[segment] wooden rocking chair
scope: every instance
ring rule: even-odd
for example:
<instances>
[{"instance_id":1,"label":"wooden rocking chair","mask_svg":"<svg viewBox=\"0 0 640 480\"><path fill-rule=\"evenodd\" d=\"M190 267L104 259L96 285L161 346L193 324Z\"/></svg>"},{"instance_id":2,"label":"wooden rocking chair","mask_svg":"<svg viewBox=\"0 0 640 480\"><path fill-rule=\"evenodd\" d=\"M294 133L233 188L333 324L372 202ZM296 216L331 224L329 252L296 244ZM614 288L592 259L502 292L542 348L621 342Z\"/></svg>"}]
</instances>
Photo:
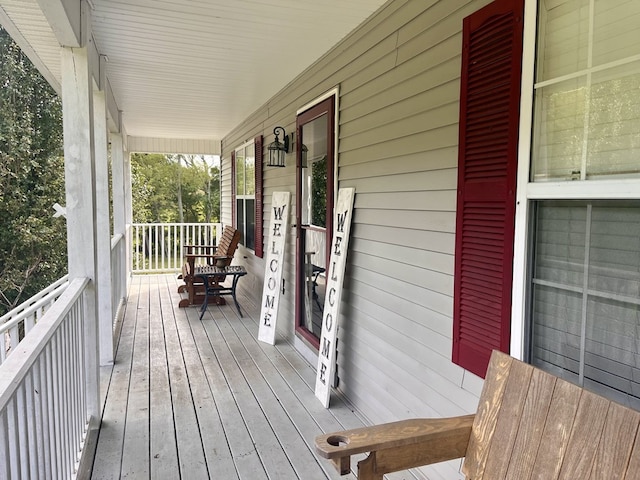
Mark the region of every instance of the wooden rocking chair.
<instances>
[{"instance_id":1,"label":"wooden rocking chair","mask_svg":"<svg viewBox=\"0 0 640 480\"><path fill-rule=\"evenodd\" d=\"M202 303L205 296L205 287L201 278L194 275L196 264L196 259L204 259L207 265L224 266L230 265L240 240L240 231L237 230L230 226L226 226L219 241L218 245L205 246L195 245L185 245L185 262L182 268L182 273L181 277L184 282L178 289L178 293L187 293L187 298L183 298L179 303L179 307L185 307ZM214 277L213 281L217 283L224 281L224 275L220 278ZM220 303L225 301L219 297Z\"/></svg>"}]
</instances>

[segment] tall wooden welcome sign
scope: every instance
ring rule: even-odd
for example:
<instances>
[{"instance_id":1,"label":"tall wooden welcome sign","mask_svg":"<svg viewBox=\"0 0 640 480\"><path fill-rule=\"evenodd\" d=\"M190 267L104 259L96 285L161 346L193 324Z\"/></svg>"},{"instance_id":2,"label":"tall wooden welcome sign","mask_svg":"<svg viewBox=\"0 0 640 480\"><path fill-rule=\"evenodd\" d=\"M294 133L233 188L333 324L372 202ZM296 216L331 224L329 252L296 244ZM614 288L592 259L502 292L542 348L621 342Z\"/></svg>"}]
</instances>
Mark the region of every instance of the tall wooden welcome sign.
<instances>
[{"instance_id":1,"label":"tall wooden welcome sign","mask_svg":"<svg viewBox=\"0 0 640 480\"><path fill-rule=\"evenodd\" d=\"M317 375L315 387L315 395L323 404L325 408L329 407L331 384L335 374L336 352L336 344L338 324L339 309L343 285L349 239L355 192L355 188L341 188L338 193L337 205L335 207L333 238L331 249L326 288L321 337L318 360Z\"/></svg>"},{"instance_id":2,"label":"tall wooden welcome sign","mask_svg":"<svg viewBox=\"0 0 640 480\"><path fill-rule=\"evenodd\" d=\"M272 213L269 231L268 251L266 261L260 318L258 340L275 345L276 324L280 294L280 289L284 259L284 254L288 229L290 198L290 192L274 192L272 198Z\"/></svg>"}]
</instances>

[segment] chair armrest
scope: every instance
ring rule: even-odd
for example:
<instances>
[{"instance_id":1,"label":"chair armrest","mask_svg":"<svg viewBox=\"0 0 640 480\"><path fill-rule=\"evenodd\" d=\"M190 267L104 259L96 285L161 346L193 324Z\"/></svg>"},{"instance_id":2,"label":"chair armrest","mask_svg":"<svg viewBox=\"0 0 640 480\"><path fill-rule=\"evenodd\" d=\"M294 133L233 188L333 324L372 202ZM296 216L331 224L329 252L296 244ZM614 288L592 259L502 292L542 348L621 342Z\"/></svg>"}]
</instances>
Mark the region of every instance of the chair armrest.
<instances>
[{"instance_id":1,"label":"chair armrest","mask_svg":"<svg viewBox=\"0 0 640 480\"><path fill-rule=\"evenodd\" d=\"M350 455L370 452L369 458L359 463L359 478L382 478L383 474L453 459L465 456L468 443L475 415L436 419L413 419L333 433L316 437L316 449L321 456L332 460L337 470L343 475L350 472Z\"/></svg>"}]
</instances>

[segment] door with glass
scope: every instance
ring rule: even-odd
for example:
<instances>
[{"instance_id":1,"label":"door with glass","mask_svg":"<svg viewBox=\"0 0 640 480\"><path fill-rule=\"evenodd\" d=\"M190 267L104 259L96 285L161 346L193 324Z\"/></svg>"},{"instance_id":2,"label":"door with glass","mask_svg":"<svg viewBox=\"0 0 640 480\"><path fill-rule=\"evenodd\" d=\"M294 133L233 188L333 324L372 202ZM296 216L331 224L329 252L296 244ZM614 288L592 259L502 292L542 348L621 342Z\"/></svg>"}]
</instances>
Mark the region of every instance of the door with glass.
<instances>
[{"instance_id":1,"label":"door with glass","mask_svg":"<svg viewBox=\"0 0 640 480\"><path fill-rule=\"evenodd\" d=\"M319 344L325 295L326 275L331 242L334 196L335 97L332 96L298 115L296 128L297 132L296 154L297 162L296 219L296 332L317 349Z\"/></svg>"}]
</instances>

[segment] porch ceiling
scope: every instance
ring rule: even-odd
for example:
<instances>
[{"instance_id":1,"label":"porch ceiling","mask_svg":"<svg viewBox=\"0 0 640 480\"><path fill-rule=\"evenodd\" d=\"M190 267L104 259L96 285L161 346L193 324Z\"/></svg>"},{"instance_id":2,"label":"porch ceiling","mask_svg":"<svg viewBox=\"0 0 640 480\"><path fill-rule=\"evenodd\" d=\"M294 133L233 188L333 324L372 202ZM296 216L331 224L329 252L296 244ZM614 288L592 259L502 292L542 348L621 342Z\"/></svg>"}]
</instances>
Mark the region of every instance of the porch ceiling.
<instances>
[{"instance_id":1,"label":"porch ceiling","mask_svg":"<svg viewBox=\"0 0 640 480\"><path fill-rule=\"evenodd\" d=\"M333 46L382 5L385 0L203 0L91 0L92 31L98 53L107 56L107 78L128 135L139 137L218 140L222 138L233 128ZM0 0L0 21L54 87L60 91L60 69L59 46L61 25L51 21L63 10L72 18L79 2L74 0Z\"/></svg>"}]
</instances>

